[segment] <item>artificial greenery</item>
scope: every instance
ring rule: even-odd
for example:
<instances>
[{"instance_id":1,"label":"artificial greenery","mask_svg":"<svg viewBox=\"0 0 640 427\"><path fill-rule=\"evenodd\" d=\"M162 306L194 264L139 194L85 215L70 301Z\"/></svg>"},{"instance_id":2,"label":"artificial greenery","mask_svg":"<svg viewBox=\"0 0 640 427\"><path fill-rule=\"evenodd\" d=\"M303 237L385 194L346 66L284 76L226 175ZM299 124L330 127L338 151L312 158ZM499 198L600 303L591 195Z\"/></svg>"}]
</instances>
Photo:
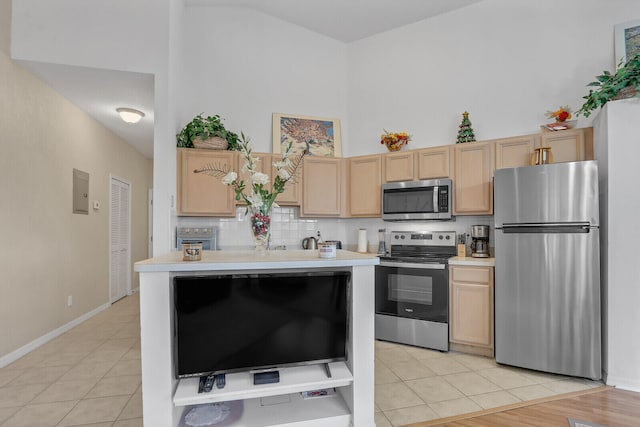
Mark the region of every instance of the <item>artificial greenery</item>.
<instances>
[{"instance_id":1,"label":"artificial greenery","mask_svg":"<svg viewBox=\"0 0 640 427\"><path fill-rule=\"evenodd\" d=\"M193 148L193 139L197 137L201 137L205 139L212 137L220 137L226 139L228 143L228 150L234 150L238 151L240 147L238 142L239 138L237 134L226 129L219 115L210 116L204 117L201 112L177 134L177 142L178 147L182 147Z\"/></svg>"},{"instance_id":2,"label":"artificial greenery","mask_svg":"<svg viewBox=\"0 0 640 427\"><path fill-rule=\"evenodd\" d=\"M598 88L596 90L590 89L589 94L583 97L586 101L576 113L576 115L583 115L588 118L592 111L604 105L609 101L613 99L624 89L628 87L634 87L640 92L640 54L636 54L623 65L621 61L615 75L605 70L602 75L596 76L597 81L591 82L586 86Z\"/></svg>"}]
</instances>

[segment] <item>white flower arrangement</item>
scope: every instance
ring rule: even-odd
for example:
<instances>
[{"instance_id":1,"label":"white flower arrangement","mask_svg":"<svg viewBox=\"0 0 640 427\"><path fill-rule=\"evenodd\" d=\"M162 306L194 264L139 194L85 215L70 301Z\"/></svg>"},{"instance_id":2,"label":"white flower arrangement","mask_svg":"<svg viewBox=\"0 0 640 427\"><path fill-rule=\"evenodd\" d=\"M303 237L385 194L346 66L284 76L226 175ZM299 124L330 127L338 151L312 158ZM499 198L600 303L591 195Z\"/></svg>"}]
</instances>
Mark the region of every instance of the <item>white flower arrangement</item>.
<instances>
[{"instance_id":1,"label":"white flower arrangement","mask_svg":"<svg viewBox=\"0 0 640 427\"><path fill-rule=\"evenodd\" d=\"M236 196L236 200L245 200L248 206L266 213L273 207L278 206L275 202L276 196L284 191L286 183L296 178L296 173L302 162L303 157L307 154L306 150L298 154L292 158L292 142L287 146L282 156L282 160L273 163L277 173L270 191L268 185L270 181L269 175L256 170L257 163L260 159L252 154L252 150L249 144L250 140L243 133L239 144L241 156L245 161L241 171L248 173L251 192L245 195L246 184L244 180L240 180L237 173L226 168L210 164L201 169L193 171L197 173L204 173L219 178L224 185L233 186Z\"/></svg>"}]
</instances>

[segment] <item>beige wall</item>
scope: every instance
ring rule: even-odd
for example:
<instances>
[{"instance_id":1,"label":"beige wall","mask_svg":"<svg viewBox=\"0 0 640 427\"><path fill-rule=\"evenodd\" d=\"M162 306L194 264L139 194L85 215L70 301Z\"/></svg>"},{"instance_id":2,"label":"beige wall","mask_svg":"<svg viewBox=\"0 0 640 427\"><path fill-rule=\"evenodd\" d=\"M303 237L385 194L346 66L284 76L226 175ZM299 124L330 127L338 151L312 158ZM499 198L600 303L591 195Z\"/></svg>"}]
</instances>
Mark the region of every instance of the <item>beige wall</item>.
<instances>
[{"instance_id":1,"label":"beige wall","mask_svg":"<svg viewBox=\"0 0 640 427\"><path fill-rule=\"evenodd\" d=\"M128 180L132 185L132 263L147 257L147 193L152 184L152 162L10 59L8 44L10 1L0 0L0 287L0 357L5 355L98 307L109 302L109 174ZM89 215L72 215L72 171L74 167L90 174L89 200L99 200L101 207L97 212L90 207ZM132 273L132 288L138 288L137 276ZM67 307L67 295L73 295L73 306Z\"/></svg>"}]
</instances>

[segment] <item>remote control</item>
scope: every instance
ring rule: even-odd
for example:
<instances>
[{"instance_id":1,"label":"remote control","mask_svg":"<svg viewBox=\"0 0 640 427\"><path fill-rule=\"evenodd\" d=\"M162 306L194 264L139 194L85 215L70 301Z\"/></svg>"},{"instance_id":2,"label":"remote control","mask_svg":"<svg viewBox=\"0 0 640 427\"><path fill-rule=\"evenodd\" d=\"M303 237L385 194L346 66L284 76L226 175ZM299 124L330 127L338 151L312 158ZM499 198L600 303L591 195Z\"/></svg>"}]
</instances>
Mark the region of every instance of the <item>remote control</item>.
<instances>
[{"instance_id":1,"label":"remote control","mask_svg":"<svg viewBox=\"0 0 640 427\"><path fill-rule=\"evenodd\" d=\"M205 383L207 377L205 376L200 376L199 380L199 384L198 391L199 394L203 392Z\"/></svg>"},{"instance_id":2,"label":"remote control","mask_svg":"<svg viewBox=\"0 0 640 427\"><path fill-rule=\"evenodd\" d=\"M225 387L226 383L226 374L218 374L216 377L216 387L219 389L221 389Z\"/></svg>"},{"instance_id":3,"label":"remote control","mask_svg":"<svg viewBox=\"0 0 640 427\"><path fill-rule=\"evenodd\" d=\"M217 376L212 374L208 376L207 375L205 383L203 387L203 391L208 393L209 392L211 391L213 386L214 380L216 377Z\"/></svg>"}]
</instances>

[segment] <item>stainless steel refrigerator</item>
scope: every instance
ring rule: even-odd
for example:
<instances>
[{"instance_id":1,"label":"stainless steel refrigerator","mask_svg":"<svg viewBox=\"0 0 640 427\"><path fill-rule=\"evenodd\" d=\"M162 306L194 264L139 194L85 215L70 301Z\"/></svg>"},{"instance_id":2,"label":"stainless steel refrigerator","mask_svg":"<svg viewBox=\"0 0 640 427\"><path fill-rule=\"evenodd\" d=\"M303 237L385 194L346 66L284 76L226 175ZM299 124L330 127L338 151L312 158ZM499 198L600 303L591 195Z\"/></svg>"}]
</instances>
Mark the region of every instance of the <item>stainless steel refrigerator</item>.
<instances>
[{"instance_id":1,"label":"stainless steel refrigerator","mask_svg":"<svg viewBox=\"0 0 640 427\"><path fill-rule=\"evenodd\" d=\"M542 371L594 379L601 379L601 336L598 175L596 161L584 161L496 170L494 186L495 216L495 346L496 362Z\"/></svg>"}]
</instances>

